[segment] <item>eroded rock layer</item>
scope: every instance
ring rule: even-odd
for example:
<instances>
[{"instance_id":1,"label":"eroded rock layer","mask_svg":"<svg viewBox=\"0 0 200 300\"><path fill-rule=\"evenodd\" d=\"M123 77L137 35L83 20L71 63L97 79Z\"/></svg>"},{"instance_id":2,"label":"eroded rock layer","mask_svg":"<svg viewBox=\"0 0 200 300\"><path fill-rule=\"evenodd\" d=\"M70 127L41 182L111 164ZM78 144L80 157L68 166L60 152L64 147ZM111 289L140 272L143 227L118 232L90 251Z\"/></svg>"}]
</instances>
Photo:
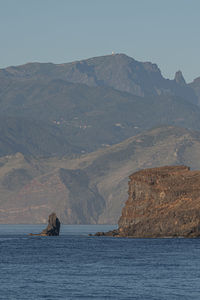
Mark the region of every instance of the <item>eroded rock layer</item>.
<instances>
[{"instance_id":1,"label":"eroded rock layer","mask_svg":"<svg viewBox=\"0 0 200 300\"><path fill-rule=\"evenodd\" d=\"M167 166L165 167L141 170L135 173L130 176L129 187L129 197L122 211L122 214L118 222L119 226L118 230L112 233L113 235L133 237L200 237L200 171L191 171L187 166Z\"/></svg>"}]
</instances>

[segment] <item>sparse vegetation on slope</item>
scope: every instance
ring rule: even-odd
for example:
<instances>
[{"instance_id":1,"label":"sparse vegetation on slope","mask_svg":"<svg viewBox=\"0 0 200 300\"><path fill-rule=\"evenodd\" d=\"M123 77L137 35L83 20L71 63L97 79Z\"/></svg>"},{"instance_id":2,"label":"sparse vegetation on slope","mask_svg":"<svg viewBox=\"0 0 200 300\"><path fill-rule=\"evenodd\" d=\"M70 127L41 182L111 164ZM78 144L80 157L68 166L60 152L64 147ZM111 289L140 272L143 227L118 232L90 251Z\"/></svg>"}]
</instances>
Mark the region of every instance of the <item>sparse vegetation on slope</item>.
<instances>
[{"instance_id":1,"label":"sparse vegetation on slope","mask_svg":"<svg viewBox=\"0 0 200 300\"><path fill-rule=\"evenodd\" d=\"M135 171L145 168L167 165L180 165L184 164L189 165L194 169L200 168L199 158L200 148L200 134L184 129L172 127L160 127L128 139L121 143L74 159L53 157L36 159L27 159L20 155L1 158L0 179L1 199L0 222L26 222L40 223L46 220L45 215L56 209L57 214L63 223L73 224L88 223L116 223L120 215L122 208L127 197L127 186L128 176ZM25 183L21 173L28 172L29 177Z\"/></svg>"}]
</instances>

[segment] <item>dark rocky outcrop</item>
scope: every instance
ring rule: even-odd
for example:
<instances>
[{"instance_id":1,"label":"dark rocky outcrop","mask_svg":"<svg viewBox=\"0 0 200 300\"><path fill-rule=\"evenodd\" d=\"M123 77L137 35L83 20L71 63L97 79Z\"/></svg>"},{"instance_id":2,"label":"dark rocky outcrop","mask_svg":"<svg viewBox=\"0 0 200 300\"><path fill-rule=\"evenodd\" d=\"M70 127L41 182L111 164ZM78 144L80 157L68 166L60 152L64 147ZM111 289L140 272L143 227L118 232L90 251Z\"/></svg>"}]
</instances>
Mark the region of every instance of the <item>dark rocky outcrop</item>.
<instances>
[{"instance_id":1,"label":"dark rocky outcrop","mask_svg":"<svg viewBox=\"0 0 200 300\"><path fill-rule=\"evenodd\" d=\"M31 234L29 235L50 236L58 236L60 231L60 222L58 218L55 213L53 213L49 215L48 221L48 225L41 233L37 234Z\"/></svg>"},{"instance_id":2,"label":"dark rocky outcrop","mask_svg":"<svg viewBox=\"0 0 200 300\"><path fill-rule=\"evenodd\" d=\"M187 166L168 166L164 167L141 170L135 173L130 176L129 189L129 197L122 211L122 214L118 222L119 228L111 233L96 233L97 236L103 235L123 237L148 238L163 237L200 237L200 171L191 171Z\"/></svg>"}]
</instances>

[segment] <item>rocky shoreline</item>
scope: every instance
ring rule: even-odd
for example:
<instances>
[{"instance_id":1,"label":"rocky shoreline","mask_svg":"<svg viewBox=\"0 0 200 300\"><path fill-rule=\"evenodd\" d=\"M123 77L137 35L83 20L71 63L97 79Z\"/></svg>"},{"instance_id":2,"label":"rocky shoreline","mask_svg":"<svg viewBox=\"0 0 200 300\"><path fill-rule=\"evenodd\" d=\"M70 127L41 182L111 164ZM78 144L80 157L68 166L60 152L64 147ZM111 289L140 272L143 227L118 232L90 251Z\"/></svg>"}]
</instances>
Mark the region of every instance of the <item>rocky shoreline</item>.
<instances>
[{"instance_id":1,"label":"rocky shoreline","mask_svg":"<svg viewBox=\"0 0 200 300\"><path fill-rule=\"evenodd\" d=\"M135 173L130 176L128 198L124 207L118 223L118 229L104 233L105 232L97 232L94 236L132 237L130 238L195 238L200 237L200 171L190 171L190 168L186 166L167 166L163 167L142 170Z\"/></svg>"}]
</instances>

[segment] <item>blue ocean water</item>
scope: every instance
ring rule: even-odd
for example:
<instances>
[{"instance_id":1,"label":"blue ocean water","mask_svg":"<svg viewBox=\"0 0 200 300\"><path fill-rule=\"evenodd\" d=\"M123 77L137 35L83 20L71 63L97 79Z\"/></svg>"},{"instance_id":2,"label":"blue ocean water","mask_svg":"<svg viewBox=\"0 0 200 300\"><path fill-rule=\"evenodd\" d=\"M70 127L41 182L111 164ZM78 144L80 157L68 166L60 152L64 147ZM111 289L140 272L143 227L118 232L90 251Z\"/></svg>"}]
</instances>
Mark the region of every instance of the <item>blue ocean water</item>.
<instances>
[{"instance_id":1,"label":"blue ocean water","mask_svg":"<svg viewBox=\"0 0 200 300\"><path fill-rule=\"evenodd\" d=\"M39 232L45 227L38 225L0 225L0 299L6 300L15 299L25 300L50 299L123 299L168 300L179 299L183 300L200 299L200 239L135 239L104 237L89 237L88 233L111 230L114 226L88 226L84 225L68 226L62 226L60 237L31 237L26 234Z\"/></svg>"}]
</instances>

